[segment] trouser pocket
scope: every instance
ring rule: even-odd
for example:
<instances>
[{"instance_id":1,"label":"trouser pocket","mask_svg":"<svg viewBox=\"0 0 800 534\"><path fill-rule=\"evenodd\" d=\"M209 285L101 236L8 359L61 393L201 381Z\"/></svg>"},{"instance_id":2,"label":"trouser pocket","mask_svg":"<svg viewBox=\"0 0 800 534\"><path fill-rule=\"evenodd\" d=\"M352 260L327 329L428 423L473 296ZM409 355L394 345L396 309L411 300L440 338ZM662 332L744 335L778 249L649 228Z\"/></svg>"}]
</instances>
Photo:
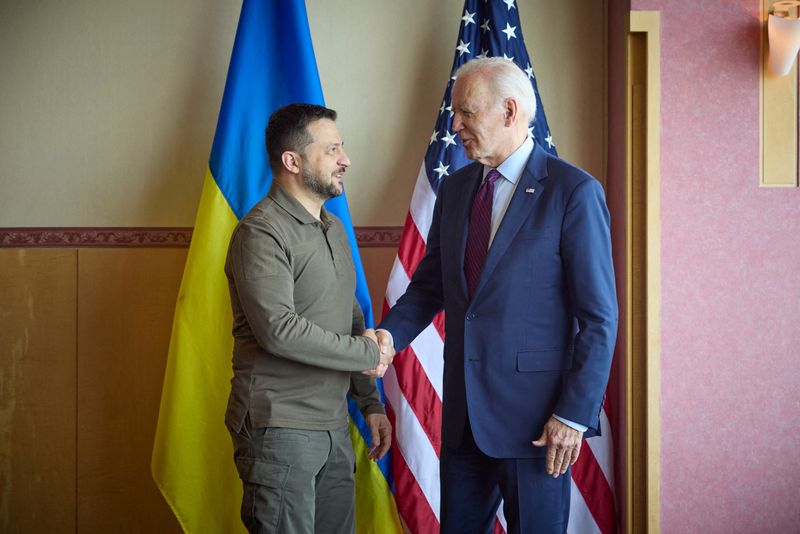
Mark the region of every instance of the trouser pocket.
<instances>
[{"instance_id":1,"label":"trouser pocket","mask_svg":"<svg viewBox=\"0 0 800 534\"><path fill-rule=\"evenodd\" d=\"M273 533L278 531L284 504L284 490L291 468L287 465L251 458L237 458L235 462L239 475L242 480L244 493L242 502L241 517L245 526L251 534L260 533Z\"/></svg>"}]
</instances>

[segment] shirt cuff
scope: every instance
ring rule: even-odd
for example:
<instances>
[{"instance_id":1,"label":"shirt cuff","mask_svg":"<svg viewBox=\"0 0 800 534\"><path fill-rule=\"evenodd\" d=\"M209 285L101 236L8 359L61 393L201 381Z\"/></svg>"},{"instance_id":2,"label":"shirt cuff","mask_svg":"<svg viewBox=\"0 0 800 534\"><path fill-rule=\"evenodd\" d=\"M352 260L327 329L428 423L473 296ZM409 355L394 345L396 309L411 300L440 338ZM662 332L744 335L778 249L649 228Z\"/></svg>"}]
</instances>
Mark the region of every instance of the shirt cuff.
<instances>
[{"instance_id":1,"label":"shirt cuff","mask_svg":"<svg viewBox=\"0 0 800 534\"><path fill-rule=\"evenodd\" d=\"M383 404L379 402L377 402L369 405L360 410L363 417L373 414L381 414L385 415L385 408Z\"/></svg>"},{"instance_id":2,"label":"shirt cuff","mask_svg":"<svg viewBox=\"0 0 800 534\"><path fill-rule=\"evenodd\" d=\"M572 421L563 418L553 413L553 417L557 420L574 429L584 433L588 430L588 427Z\"/></svg>"}]
</instances>

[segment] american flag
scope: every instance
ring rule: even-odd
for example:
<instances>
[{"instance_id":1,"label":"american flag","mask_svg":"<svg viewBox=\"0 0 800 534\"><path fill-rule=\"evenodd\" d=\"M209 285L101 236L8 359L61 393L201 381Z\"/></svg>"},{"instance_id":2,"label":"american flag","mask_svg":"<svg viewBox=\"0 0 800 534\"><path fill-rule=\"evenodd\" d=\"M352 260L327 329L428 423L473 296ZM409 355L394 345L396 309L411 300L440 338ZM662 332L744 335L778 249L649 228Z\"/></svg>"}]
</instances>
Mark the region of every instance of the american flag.
<instances>
[{"instance_id":1,"label":"american flag","mask_svg":"<svg viewBox=\"0 0 800 534\"><path fill-rule=\"evenodd\" d=\"M451 92L458 67L476 57L504 57L513 61L527 73L536 94L537 115L529 131L535 142L553 154L556 150L546 119L533 70L522 35L518 9L515 0L465 0L453 65L428 148L415 185L398 252L389 280L384 305L384 314L404 292L415 269L425 253L425 245L439 184L447 176L470 162L452 128ZM437 533L439 529L439 464L443 360L444 316L442 312L405 350L398 354L383 380L384 388L394 429L393 470L398 511L413 534ZM573 467L569 533L614 533L617 527L613 486L613 452L607 402L600 417L604 435L584 441L578 463ZM500 509L495 531L503 531L505 523Z\"/></svg>"}]
</instances>

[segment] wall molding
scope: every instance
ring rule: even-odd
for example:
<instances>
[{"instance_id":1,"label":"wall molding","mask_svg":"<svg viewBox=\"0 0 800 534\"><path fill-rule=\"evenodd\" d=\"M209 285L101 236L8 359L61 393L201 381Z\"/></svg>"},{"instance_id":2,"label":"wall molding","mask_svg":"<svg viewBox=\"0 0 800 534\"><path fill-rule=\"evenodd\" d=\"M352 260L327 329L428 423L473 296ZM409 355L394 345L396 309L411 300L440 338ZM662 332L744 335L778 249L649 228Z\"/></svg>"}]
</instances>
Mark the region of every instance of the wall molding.
<instances>
[{"instance_id":1,"label":"wall molding","mask_svg":"<svg viewBox=\"0 0 800 534\"><path fill-rule=\"evenodd\" d=\"M361 248L398 248L403 228L402 226L366 226L364 227L356 227L354 228L358 245Z\"/></svg>"},{"instance_id":2,"label":"wall molding","mask_svg":"<svg viewBox=\"0 0 800 534\"><path fill-rule=\"evenodd\" d=\"M33 228L0 228L0 247L33 248L85 248L89 247L106 248L173 248L188 247L191 240L192 228L170 227L37 227Z\"/></svg>"},{"instance_id":3,"label":"wall molding","mask_svg":"<svg viewBox=\"0 0 800 534\"><path fill-rule=\"evenodd\" d=\"M190 245L193 227L19 227L17 228L0 228L0 248L184 248ZM360 248L396 248L399 244L402 227L386 226L355 227L356 238Z\"/></svg>"}]
</instances>

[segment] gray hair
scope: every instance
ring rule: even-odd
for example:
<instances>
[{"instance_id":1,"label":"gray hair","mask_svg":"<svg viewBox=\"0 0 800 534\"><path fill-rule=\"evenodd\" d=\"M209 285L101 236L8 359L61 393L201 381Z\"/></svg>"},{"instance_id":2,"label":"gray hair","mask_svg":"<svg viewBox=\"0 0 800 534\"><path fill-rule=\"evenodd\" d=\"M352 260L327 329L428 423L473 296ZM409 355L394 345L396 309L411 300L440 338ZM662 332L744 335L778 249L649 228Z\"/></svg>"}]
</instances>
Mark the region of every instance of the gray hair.
<instances>
[{"instance_id":1,"label":"gray hair","mask_svg":"<svg viewBox=\"0 0 800 534\"><path fill-rule=\"evenodd\" d=\"M479 58L471 60L460 67L455 74L457 84L459 77L475 73L486 75L486 79L492 92L496 95L498 104L502 106L506 99L511 98L517 101L522 118L526 120L526 124L532 123L535 117L537 107L535 93L527 75L513 61L499 57Z\"/></svg>"}]
</instances>

